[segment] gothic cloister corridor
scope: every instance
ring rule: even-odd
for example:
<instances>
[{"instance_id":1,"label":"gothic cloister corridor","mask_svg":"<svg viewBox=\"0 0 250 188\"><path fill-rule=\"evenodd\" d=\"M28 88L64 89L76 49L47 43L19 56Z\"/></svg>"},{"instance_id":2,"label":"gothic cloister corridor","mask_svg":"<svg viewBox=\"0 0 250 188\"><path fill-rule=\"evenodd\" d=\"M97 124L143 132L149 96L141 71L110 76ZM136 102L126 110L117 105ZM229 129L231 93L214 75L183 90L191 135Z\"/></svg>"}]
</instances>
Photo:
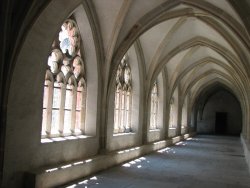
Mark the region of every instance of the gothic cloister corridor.
<instances>
[{"instance_id":1,"label":"gothic cloister corridor","mask_svg":"<svg viewBox=\"0 0 250 188\"><path fill-rule=\"evenodd\" d=\"M250 20L250 0L42 0L0 0L0 45L0 188L48 188L73 186L84 187L135 187L171 187L198 187L238 188L250 186Z\"/></svg>"},{"instance_id":2,"label":"gothic cloister corridor","mask_svg":"<svg viewBox=\"0 0 250 188\"><path fill-rule=\"evenodd\" d=\"M220 188L245 188L250 187L250 176L246 164L243 151L239 137L206 135L199 135L194 137L157 151L148 155L143 156L118 166L105 170L101 172L80 180L64 186L64 187L89 188L156 188Z\"/></svg>"}]
</instances>

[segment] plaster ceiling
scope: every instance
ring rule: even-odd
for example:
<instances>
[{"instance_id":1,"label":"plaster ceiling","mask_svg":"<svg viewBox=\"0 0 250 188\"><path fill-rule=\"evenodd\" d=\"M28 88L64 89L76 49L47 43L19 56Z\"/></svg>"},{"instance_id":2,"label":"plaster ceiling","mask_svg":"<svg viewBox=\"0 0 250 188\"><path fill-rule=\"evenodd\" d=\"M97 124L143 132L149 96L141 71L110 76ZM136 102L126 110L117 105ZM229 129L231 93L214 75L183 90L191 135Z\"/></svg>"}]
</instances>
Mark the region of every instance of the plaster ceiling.
<instances>
[{"instance_id":1,"label":"plaster ceiling","mask_svg":"<svg viewBox=\"0 0 250 188\"><path fill-rule=\"evenodd\" d=\"M213 79L226 81L236 88L244 86L249 75L249 36L239 15L229 1L225 0L201 0L197 1L187 0L133 0L116 1L110 0L93 0L100 24L102 37L104 45L105 56L115 57L117 52L122 49L127 49L136 42L140 44L143 57L143 62L146 72L146 78L149 85L153 83L158 76L165 68L167 75L165 83L169 83L172 90L179 86L182 91L194 92L194 87L200 87Z\"/></svg>"}]
</instances>

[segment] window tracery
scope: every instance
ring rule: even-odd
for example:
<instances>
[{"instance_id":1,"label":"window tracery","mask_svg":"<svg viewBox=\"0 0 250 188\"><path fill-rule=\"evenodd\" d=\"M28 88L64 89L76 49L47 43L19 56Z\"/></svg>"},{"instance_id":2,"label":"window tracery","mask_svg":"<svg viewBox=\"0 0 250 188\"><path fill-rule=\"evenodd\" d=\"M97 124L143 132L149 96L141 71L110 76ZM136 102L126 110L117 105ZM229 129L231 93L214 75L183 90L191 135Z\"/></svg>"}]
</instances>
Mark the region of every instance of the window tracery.
<instances>
[{"instance_id":1,"label":"window tracery","mask_svg":"<svg viewBox=\"0 0 250 188\"><path fill-rule=\"evenodd\" d=\"M48 66L45 77L44 89L43 104L42 133L42 138L72 135L79 134L84 134L85 109L86 91L86 85L84 63L81 56L80 47L80 34L76 22L71 19L67 19L61 27L61 30L52 45L52 49L47 62Z\"/></svg>"},{"instance_id":2,"label":"window tracery","mask_svg":"<svg viewBox=\"0 0 250 188\"><path fill-rule=\"evenodd\" d=\"M128 57L129 56L125 55L118 66L118 68L116 74L116 84L115 99L114 120L114 133L131 132L131 100L132 84L131 71L130 67L128 63Z\"/></svg>"}]
</instances>

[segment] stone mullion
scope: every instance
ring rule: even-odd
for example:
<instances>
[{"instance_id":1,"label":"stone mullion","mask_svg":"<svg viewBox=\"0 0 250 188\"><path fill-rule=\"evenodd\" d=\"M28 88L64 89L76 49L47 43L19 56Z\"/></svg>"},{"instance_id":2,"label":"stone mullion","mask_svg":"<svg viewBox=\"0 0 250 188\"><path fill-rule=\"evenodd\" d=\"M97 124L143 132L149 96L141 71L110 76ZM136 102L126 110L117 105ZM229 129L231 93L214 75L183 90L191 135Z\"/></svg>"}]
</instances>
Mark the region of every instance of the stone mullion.
<instances>
[{"instance_id":1,"label":"stone mullion","mask_svg":"<svg viewBox=\"0 0 250 188\"><path fill-rule=\"evenodd\" d=\"M47 135L50 135L51 131L52 114L52 110L53 98L53 87L54 83L53 82L49 82L48 85L48 98L47 113L47 118L46 127L46 131Z\"/></svg>"}]
</instances>

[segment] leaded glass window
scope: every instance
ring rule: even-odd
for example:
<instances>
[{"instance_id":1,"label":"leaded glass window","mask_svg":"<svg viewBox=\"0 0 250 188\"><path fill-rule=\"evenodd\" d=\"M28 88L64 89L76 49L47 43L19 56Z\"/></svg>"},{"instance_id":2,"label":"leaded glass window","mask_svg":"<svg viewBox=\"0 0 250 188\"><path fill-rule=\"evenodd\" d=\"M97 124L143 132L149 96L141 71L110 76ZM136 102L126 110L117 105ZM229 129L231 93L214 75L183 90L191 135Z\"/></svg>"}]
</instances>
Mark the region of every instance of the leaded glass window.
<instances>
[{"instance_id":1,"label":"leaded glass window","mask_svg":"<svg viewBox=\"0 0 250 188\"><path fill-rule=\"evenodd\" d=\"M84 134L85 127L84 122L85 124L86 85L84 64L80 49L80 33L76 23L73 19L68 19L61 25L61 30L52 45L50 54L49 55L47 63L48 65L45 77L43 104L42 130L41 132L42 138L62 136L80 134Z\"/></svg>"},{"instance_id":2,"label":"leaded glass window","mask_svg":"<svg viewBox=\"0 0 250 188\"><path fill-rule=\"evenodd\" d=\"M131 70L128 63L128 57L129 56L125 55L118 66L118 68L116 74L116 87L115 94L114 121L114 133L132 132L131 131L131 94L132 90L131 75Z\"/></svg>"}]
</instances>

